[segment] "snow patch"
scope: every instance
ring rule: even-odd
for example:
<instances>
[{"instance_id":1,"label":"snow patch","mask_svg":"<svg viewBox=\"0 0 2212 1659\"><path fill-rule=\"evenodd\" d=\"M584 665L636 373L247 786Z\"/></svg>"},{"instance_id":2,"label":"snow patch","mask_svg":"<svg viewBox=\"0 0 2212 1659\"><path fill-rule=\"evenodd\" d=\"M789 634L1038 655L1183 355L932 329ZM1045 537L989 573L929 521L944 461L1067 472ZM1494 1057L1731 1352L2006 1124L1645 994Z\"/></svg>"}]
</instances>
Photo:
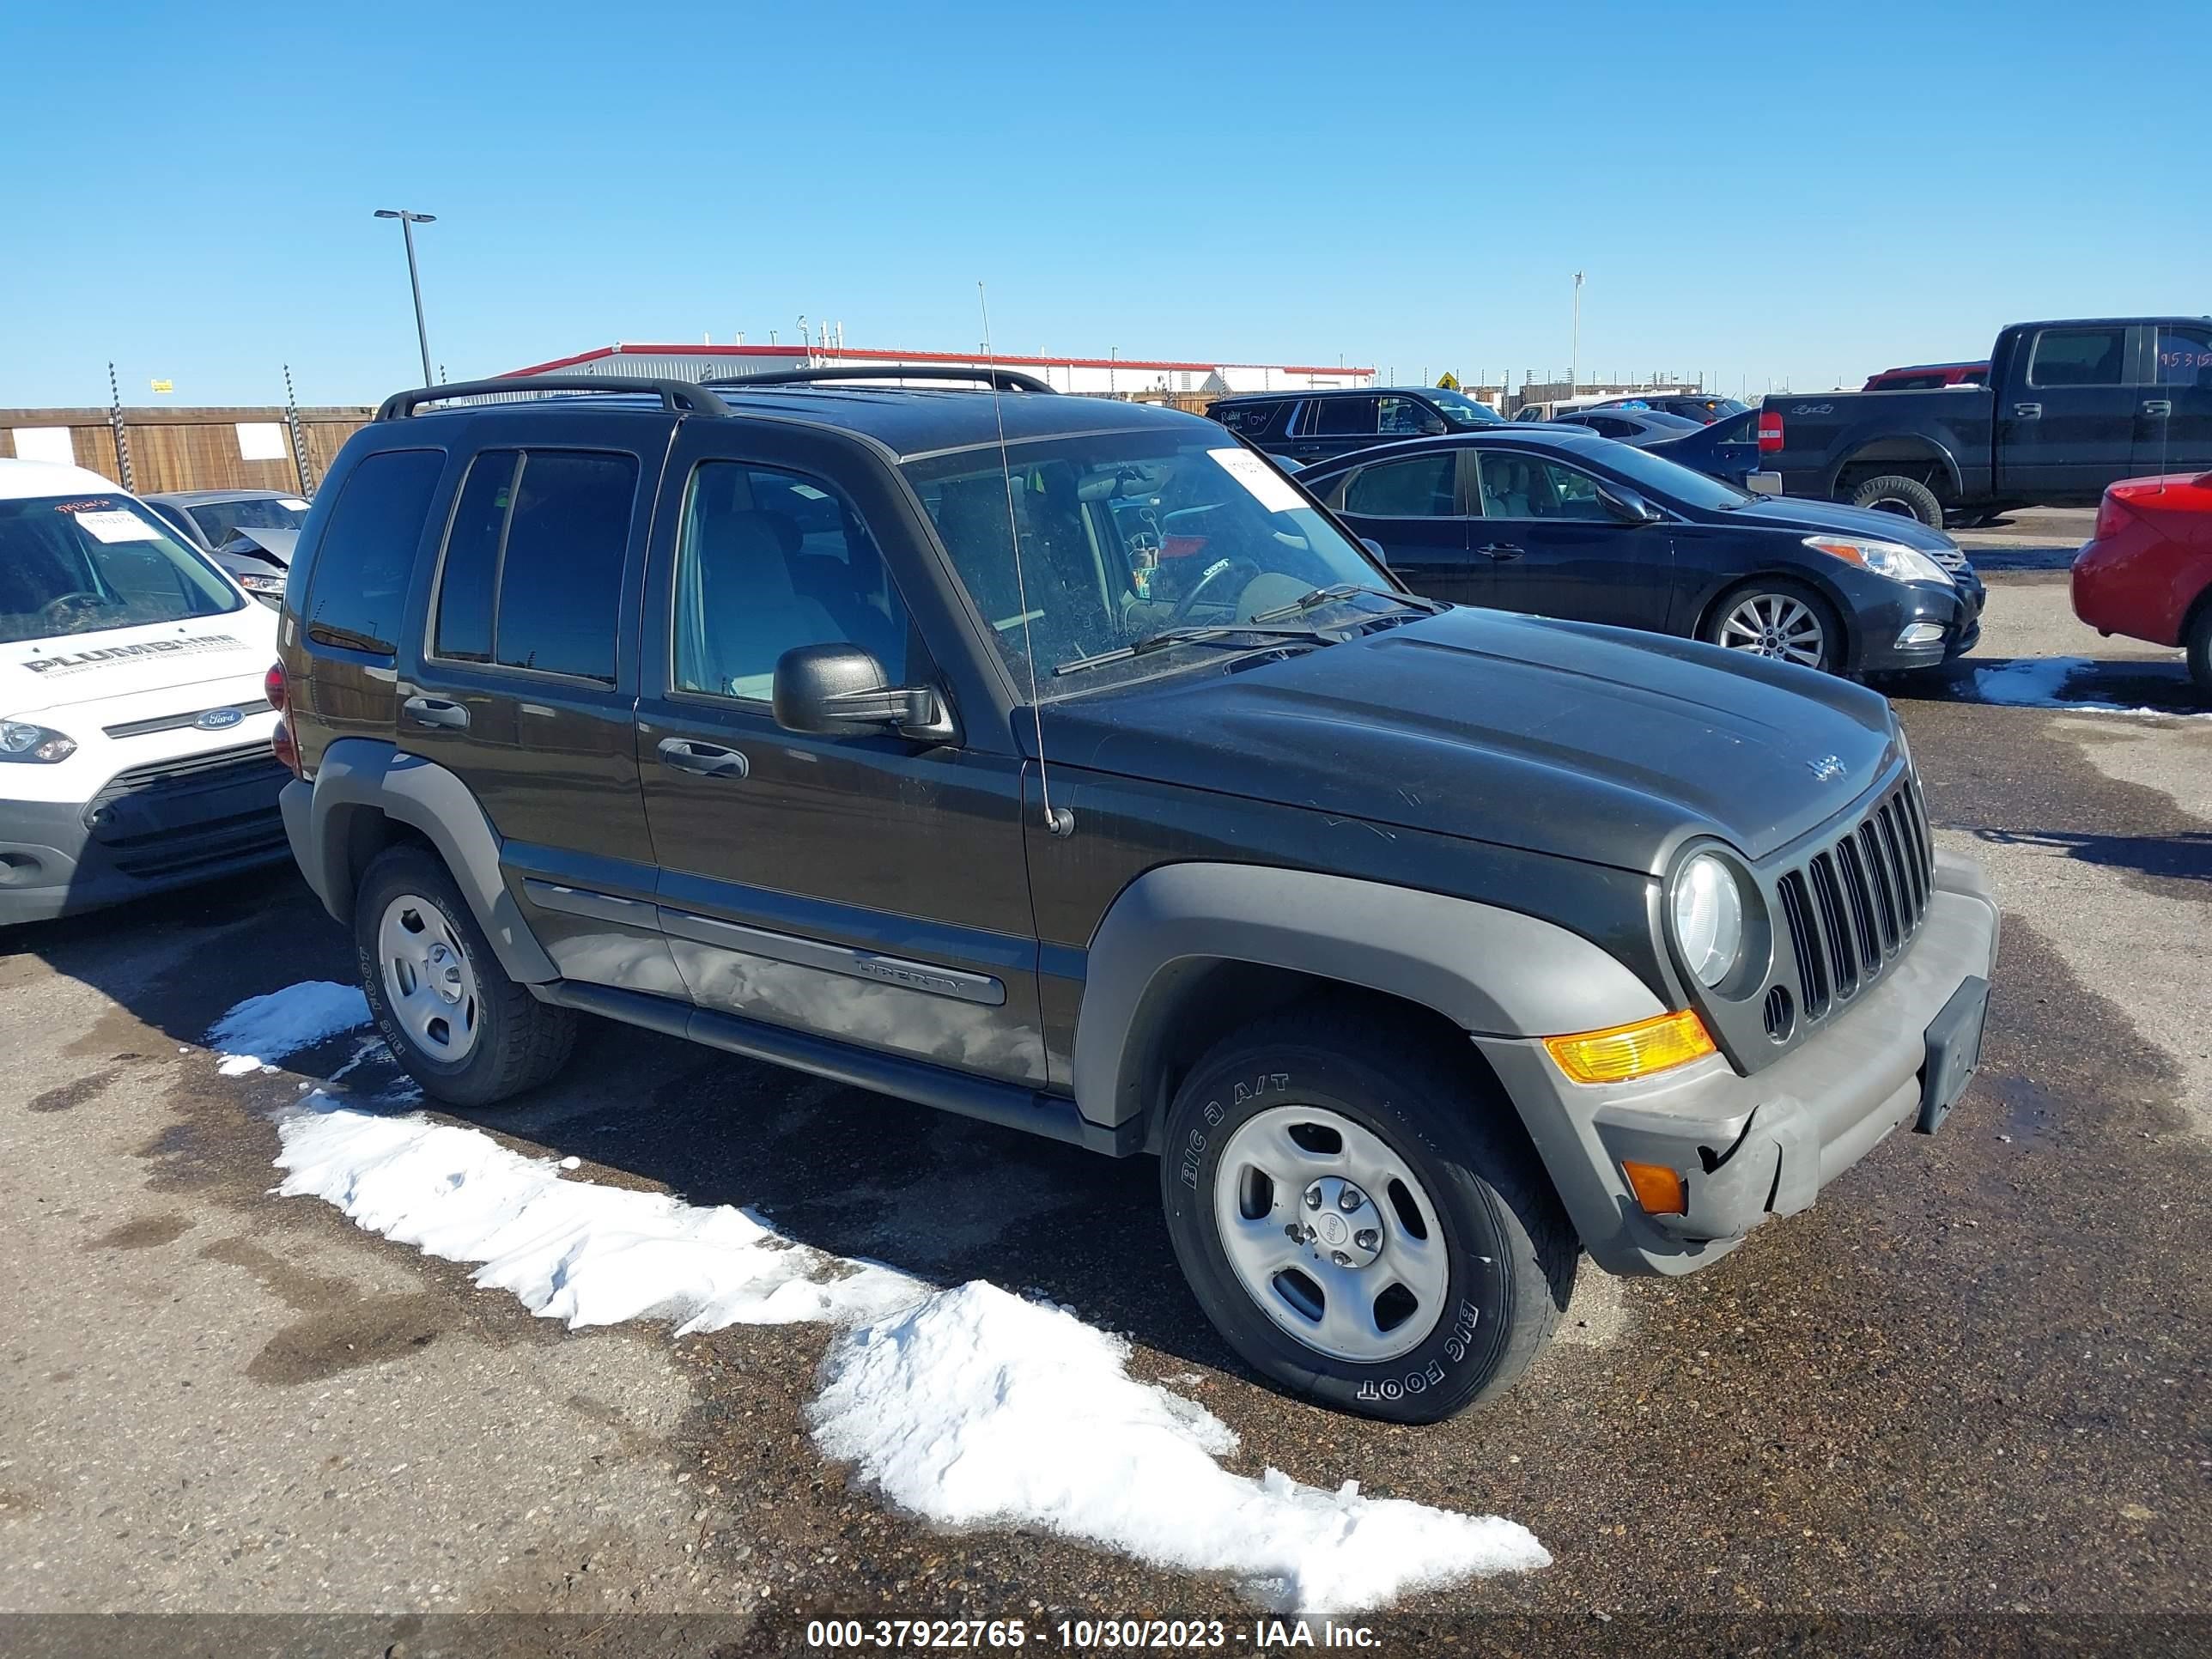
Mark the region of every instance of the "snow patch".
<instances>
[{"instance_id":1,"label":"snow patch","mask_svg":"<svg viewBox=\"0 0 2212 1659\"><path fill-rule=\"evenodd\" d=\"M817 1443L896 1504L946 1525L1036 1525L1176 1570L1229 1573L1250 1597L1275 1610L1325 1613L1379 1607L1408 1590L1492 1573L1544 1568L1552 1559L1528 1529L1507 1520L1458 1514L1403 1500L1367 1498L1352 1481L1334 1492L1300 1484L1272 1468L1256 1479L1229 1473L1215 1459L1236 1448L1235 1433L1197 1404L1127 1376L1128 1343L1057 1310L975 1280L838 1340L823 1362L823 1388L808 1411Z\"/></svg>"},{"instance_id":2,"label":"snow patch","mask_svg":"<svg viewBox=\"0 0 2212 1659\"><path fill-rule=\"evenodd\" d=\"M271 1066L273 1062L334 1036L368 1024L370 1014L365 996L358 988L326 981L307 981L244 1000L233 1007L210 1029L206 1041L221 1053L220 1073L236 1077Z\"/></svg>"},{"instance_id":3,"label":"snow patch","mask_svg":"<svg viewBox=\"0 0 2212 1659\"><path fill-rule=\"evenodd\" d=\"M819 1321L846 1327L827 1355L810 1419L819 1447L892 1502L943 1525L1032 1525L1176 1570L1226 1574L1267 1607L1322 1613L1379 1607L1409 1589L1549 1565L1551 1556L1517 1523L1362 1495L1354 1482L1334 1492L1305 1486L1272 1468L1255 1479L1227 1472L1216 1460L1237 1448L1235 1433L1194 1401L1128 1376L1129 1343L1044 1300L1026 1300L981 1280L945 1291L883 1264L837 1257L795 1243L750 1212L562 1178L577 1160L526 1158L472 1128L356 1109L319 1091L279 1114L281 1194L321 1197L369 1231L475 1268L475 1283L511 1291L535 1313L578 1328L654 1317L675 1322L678 1335L730 1326Z\"/></svg>"},{"instance_id":4,"label":"snow patch","mask_svg":"<svg viewBox=\"0 0 2212 1659\"><path fill-rule=\"evenodd\" d=\"M692 1207L671 1196L563 1180L555 1160L523 1158L477 1130L352 1110L320 1094L280 1119L278 1166L289 1171L278 1193L324 1198L365 1228L446 1260L476 1265L475 1283L514 1292L533 1313L580 1328L653 1317L674 1321L679 1335L729 1326L876 1318L930 1293L928 1285L884 1266L834 1258L793 1243L745 1212L730 1206Z\"/></svg>"},{"instance_id":5,"label":"snow patch","mask_svg":"<svg viewBox=\"0 0 2212 1659\"><path fill-rule=\"evenodd\" d=\"M2142 706L2131 707L2106 702L2074 701L2063 695L2069 682L2077 674L2093 672L2100 665L2090 659L2071 658L2017 659L2000 665L1974 667L1974 689L1978 701L1994 705L2045 708L2075 713L2120 714L2137 716L2191 719L2212 718L2212 714L2197 714Z\"/></svg>"}]
</instances>

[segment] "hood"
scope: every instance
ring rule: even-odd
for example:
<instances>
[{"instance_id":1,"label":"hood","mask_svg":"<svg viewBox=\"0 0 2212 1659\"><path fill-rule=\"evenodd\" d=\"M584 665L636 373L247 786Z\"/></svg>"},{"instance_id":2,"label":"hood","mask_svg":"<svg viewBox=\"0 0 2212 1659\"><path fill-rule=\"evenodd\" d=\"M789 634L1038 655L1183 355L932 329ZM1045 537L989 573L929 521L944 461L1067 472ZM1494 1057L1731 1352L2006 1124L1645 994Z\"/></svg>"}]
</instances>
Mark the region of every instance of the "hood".
<instances>
[{"instance_id":1,"label":"hood","mask_svg":"<svg viewBox=\"0 0 2212 1659\"><path fill-rule=\"evenodd\" d=\"M187 689L215 681L261 678L276 659L277 616L270 607L250 602L226 615L0 644L0 716L33 718L86 705ZM191 696L179 696L179 707L192 706Z\"/></svg>"},{"instance_id":2,"label":"hood","mask_svg":"<svg viewBox=\"0 0 2212 1659\"><path fill-rule=\"evenodd\" d=\"M1827 532L1873 539L1883 539L1927 552L1957 552L1957 544L1947 533L1929 528L1905 515L1800 498L1760 496L1750 504L1728 510L1723 517L1728 520L1783 529L1801 528L1807 533Z\"/></svg>"},{"instance_id":3,"label":"hood","mask_svg":"<svg viewBox=\"0 0 2212 1659\"><path fill-rule=\"evenodd\" d=\"M1658 873L1686 836L1711 834L1756 859L1822 823L1859 798L1895 759L1890 710L1881 696L1832 677L1668 636L1462 608L1280 660L1255 657L1045 707L1047 752L1054 763Z\"/></svg>"},{"instance_id":4,"label":"hood","mask_svg":"<svg viewBox=\"0 0 2212 1659\"><path fill-rule=\"evenodd\" d=\"M225 553L242 552L251 555L264 555L280 569L289 568L300 532L295 530L270 527L235 527L220 551Z\"/></svg>"}]
</instances>

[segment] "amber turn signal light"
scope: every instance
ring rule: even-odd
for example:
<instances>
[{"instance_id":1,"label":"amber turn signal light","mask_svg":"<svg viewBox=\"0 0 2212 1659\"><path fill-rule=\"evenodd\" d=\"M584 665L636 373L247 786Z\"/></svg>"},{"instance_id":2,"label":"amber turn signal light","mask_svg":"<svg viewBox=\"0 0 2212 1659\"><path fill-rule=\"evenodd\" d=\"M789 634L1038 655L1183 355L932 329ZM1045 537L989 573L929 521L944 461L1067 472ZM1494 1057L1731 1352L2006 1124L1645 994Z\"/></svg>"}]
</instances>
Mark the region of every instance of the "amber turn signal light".
<instances>
[{"instance_id":1,"label":"amber turn signal light","mask_svg":"<svg viewBox=\"0 0 2212 1659\"><path fill-rule=\"evenodd\" d=\"M1626 1081L1680 1065L1717 1052L1713 1040L1694 1010L1683 1010L1625 1025L1589 1032L1544 1038L1545 1047L1570 1079L1583 1085Z\"/></svg>"},{"instance_id":2,"label":"amber turn signal light","mask_svg":"<svg viewBox=\"0 0 2212 1659\"><path fill-rule=\"evenodd\" d=\"M1654 1164L1625 1160L1620 1166L1640 1206L1649 1214L1687 1214L1686 1186L1682 1175L1673 1169Z\"/></svg>"}]
</instances>

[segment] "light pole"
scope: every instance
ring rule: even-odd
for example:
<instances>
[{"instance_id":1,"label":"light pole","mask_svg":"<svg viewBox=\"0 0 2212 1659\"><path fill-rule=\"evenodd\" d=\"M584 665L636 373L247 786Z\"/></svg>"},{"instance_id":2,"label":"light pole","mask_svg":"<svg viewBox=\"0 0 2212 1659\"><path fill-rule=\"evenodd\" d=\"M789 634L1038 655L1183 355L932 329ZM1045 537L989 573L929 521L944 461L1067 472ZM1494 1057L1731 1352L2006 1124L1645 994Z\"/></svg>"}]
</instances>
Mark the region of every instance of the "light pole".
<instances>
[{"instance_id":1,"label":"light pole","mask_svg":"<svg viewBox=\"0 0 2212 1659\"><path fill-rule=\"evenodd\" d=\"M1584 281L1584 274L1578 270L1573 277L1573 319L1571 349L1570 399L1578 393L1579 301L1580 291Z\"/></svg>"},{"instance_id":2,"label":"light pole","mask_svg":"<svg viewBox=\"0 0 2212 1659\"><path fill-rule=\"evenodd\" d=\"M413 298L424 386L434 385L428 345L421 292L412 234L412 224L434 222L436 216L403 210L377 210L374 216L382 219L395 219L401 222Z\"/></svg>"}]
</instances>

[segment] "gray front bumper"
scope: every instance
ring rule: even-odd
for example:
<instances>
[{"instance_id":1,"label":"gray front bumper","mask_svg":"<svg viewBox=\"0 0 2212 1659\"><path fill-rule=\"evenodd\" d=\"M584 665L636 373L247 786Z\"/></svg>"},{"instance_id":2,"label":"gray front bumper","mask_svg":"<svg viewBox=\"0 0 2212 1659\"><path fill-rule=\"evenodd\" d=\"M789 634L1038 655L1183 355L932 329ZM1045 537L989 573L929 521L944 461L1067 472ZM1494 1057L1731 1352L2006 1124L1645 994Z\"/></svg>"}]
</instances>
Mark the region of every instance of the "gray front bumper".
<instances>
[{"instance_id":1,"label":"gray front bumper","mask_svg":"<svg viewBox=\"0 0 2212 1659\"><path fill-rule=\"evenodd\" d=\"M1718 1055L1648 1081L1595 1087L1569 1081L1538 1040L1474 1038L1515 1102L1591 1257L1617 1273L1685 1273L1715 1261L1770 1215L1794 1213L1919 1109L1928 1029L1964 981L1991 974L1999 934L1999 908L1977 864L1938 852L1929 911L1907 957L1787 1056L1747 1079ZM1685 1172L1688 1214L1653 1218L1640 1209L1620 1170L1623 1158L1653 1163Z\"/></svg>"}]
</instances>

